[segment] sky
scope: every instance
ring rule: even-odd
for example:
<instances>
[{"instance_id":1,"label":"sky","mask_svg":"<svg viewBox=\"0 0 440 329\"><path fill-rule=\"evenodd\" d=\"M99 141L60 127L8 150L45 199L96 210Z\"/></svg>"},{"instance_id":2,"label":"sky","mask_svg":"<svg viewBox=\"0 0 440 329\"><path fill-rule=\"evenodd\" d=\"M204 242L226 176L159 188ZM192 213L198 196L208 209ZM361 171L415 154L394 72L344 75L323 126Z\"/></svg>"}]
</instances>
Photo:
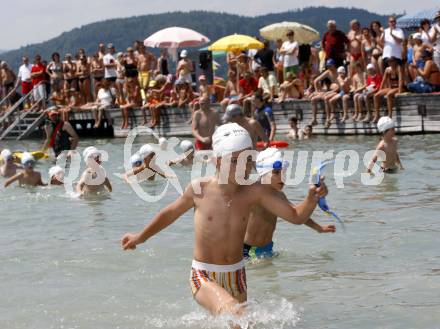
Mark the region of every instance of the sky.
<instances>
[{"instance_id":1,"label":"sky","mask_svg":"<svg viewBox=\"0 0 440 329\"><path fill-rule=\"evenodd\" d=\"M86 24L106 19L133 16L173 11L204 10L225 12L251 16L297 9L305 6L326 6L333 7L337 6L362 8L374 12L384 14L421 11L439 5L438 0L411 1L407 0L334 0L330 1L316 0L310 0L306 2L302 0L211 0L207 1L193 0L1 0L0 6L2 10L0 25L0 49L14 49L28 44L41 42L57 36L61 33Z\"/></svg>"}]
</instances>

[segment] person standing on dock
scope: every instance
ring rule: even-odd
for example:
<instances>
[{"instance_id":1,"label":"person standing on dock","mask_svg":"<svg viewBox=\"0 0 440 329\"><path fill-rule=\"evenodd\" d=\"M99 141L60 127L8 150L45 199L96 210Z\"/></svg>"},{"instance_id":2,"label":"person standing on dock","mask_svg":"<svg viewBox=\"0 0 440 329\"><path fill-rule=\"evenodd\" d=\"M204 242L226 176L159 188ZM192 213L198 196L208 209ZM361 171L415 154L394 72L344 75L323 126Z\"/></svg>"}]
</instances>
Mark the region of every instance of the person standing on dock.
<instances>
[{"instance_id":1,"label":"person standing on dock","mask_svg":"<svg viewBox=\"0 0 440 329\"><path fill-rule=\"evenodd\" d=\"M22 58L22 64L19 69L17 77L16 84L14 89L17 89L19 84L21 83L21 92L23 96L27 95L32 90L31 73L32 66L29 62L29 58L25 56L25 57ZM30 102L28 97L25 103L25 108L29 106Z\"/></svg>"},{"instance_id":2,"label":"person standing on dock","mask_svg":"<svg viewBox=\"0 0 440 329\"><path fill-rule=\"evenodd\" d=\"M195 111L192 118L192 133L196 140L195 143L195 150L212 150L212 136L215 130L216 126L221 125L221 121L218 112L210 107L210 102L209 97L205 96L199 100L200 107L200 111Z\"/></svg>"}]
</instances>

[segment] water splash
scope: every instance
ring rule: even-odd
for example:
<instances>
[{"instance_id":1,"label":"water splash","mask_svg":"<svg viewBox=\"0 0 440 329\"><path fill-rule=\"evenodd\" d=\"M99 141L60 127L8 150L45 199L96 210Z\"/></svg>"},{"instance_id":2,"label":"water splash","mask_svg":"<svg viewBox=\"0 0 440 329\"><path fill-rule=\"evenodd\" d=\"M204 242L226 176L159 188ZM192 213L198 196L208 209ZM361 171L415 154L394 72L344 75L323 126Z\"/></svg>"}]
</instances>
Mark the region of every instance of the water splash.
<instances>
[{"instance_id":1,"label":"water splash","mask_svg":"<svg viewBox=\"0 0 440 329\"><path fill-rule=\"evenodd\" d=\"M277 329L282 329L295 328L301 317L300 311L297 310L292 303L283 298L267 299L263 301L251 301L247 303L245 315L241 317L229 315L223 315L215 317L203 311L194 311L177 318L169 318L163 315L145 318L145 324L147 328L189 328L212 329L226 329L231 327L231 324L236 325L243 329L247 328L260 329L266 328Z\"/></svg>"}]
</instances>

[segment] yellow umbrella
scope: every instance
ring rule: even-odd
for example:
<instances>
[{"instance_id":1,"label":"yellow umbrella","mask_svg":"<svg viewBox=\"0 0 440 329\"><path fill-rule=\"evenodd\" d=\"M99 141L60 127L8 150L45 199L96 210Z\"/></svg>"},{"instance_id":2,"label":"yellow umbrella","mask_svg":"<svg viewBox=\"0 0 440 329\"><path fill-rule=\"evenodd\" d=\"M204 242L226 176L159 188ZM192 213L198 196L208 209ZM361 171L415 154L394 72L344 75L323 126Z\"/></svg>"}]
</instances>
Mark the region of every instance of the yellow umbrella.
<instances>
[{"instance_id":1,"label":"yellow umbrella","mask_svg":"<svg viewBox=\"0 0 440 329\"><path fill-rule=\"evenodd\" d=\"M279 23L272 24L260 29L260 35L266 39L270 40L274 40L281 39L285 41L287 39L286 35L288 30L293 30L295 34L294 38L297 42L301 43L308 44L320 39L320 35L318 31L309 26L305 25L295 22L283 22Z\"/></svg>"},{"instance_id":2,"label":"yellow umbrella","mask_svg":"<svg viewBox=\"0 0 440 329\"><path fill-rule=\"evenodd\" d=\"M225 51L230 52L235 51L239 51L251 49L260 49L264 47L263 43L262 43L256 39L246 35L234 34L235 35L230 35L222 38L218 40L207 48L211 51Z\"/></svg>"}]
</instances>

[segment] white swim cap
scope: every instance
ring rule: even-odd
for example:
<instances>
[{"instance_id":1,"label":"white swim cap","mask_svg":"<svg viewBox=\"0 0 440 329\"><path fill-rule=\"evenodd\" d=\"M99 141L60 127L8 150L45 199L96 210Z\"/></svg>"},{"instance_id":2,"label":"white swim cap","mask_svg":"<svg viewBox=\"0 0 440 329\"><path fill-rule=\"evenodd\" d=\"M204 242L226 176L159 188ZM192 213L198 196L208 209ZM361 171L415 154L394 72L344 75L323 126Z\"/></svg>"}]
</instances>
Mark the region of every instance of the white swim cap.
<instances>
[{"instance_id":1,"label":"white swim cap","mask_svg":"<svg viewBox=\"0 0 440 329\"><path fill-rule=\"evenodd\" d=\"M142 159L139 153L137 153L133 154L130 158L130 162L132 166L134 166L140 163L140 164L142 163Z\"/></svg>"},{"instance_id":2,"label":"white swim cap","mask_svg":"<svg viewBox=\"0 0 440 329\"><path fill-rule=\"evenodd\" d=\"M366 68L368 69L366 70L371 70L369 69L375 70L376 68L374 64L370 63L369 63Z\"/></svg>"},{"instance_id":3,"label":"white swim cap","mask_svg":"<svg viewBox=\"0 0 440 329\"><path fill-rule=\"evenodd\" d=\"M257 157L256 164L257 173L261 177L270 172L274 169L282 169L288 165L287 161L283 161L283 155L281 151L274 147L270 147L265 150L260 152Z\"/></svg>"},{"instance_id":4,"label":"white swim cap","mask_svg":"<svg viewBox=\"0 0 440 329\"><path fill-rule=\"evenodd\" d=\"M140 148L139 153L142 159L144 159L150 155L150 154L154 153L154 151L153 147L149 144L145 144Z\"/></svg>"},{"instance_id":5,"label":"white swim cap","mask_svg":"<svg viewBox=\"0 0 440 329\"><path fill-rule=\"evenodd\" d=\"M413 39L418 40L422 40L422 34L420 33L414 33L412 36Z\"/></svg>"},{"instance_id":6,"label":"white swim cap","mask_svg":"<svg viewBox=\"0 0 440 329\"><path fill-rule=\"evenodd\" d=\"M22 156L21 161L22 165L26 165L26 163L33 162L35 162L35 158L29 153L28 152L24 152Z\"/></svg>"},{"instance_id":7,"label":"white swim cap","mask_svg":"<svg viewBox=\"0 0 440 329\"><path fill-rule=\"evenodd\" d=\"M184 152L185 152L192 148L193 150L194 148L194 147L191 141L187 140L182 140L179 146Z\"/></svg>"},{"instance_id":8,"label":"white swim cap","mask_svg":"<svg viewBox=\"0 0 440 329\"><path fill-rule=\"evenodd\" d=\"M94 146L90 146L83 150L83 156L84 160L86 160L90 158L95 156L100 155L100 154L99 150L95 147Z\"/></svg>"},{"instance_id":9,"label":"white swim cap","mask_svg":"<svg viewBox=\"0 0 440 329\"><path fill-rule=\"evenodd\" d=\"M64 174L64 169L57 165L52 167L49 170L49 179L51 180L53 177L54 176L61 174L61 173Z\"/></svg>"},{"instance_id":10,"label":"white swim cap","mask_svg":"<svg viewBox=\"0 0 440 329\"><path fill-rule=\"evenodd\" d=\"M164 137L160 137L158 141L159 143L159 148L162 150L166 150L168 146L168 142L166 138Z\"/></svg>"},{"instance_id":11,"label":"white swim cap","mask_svg":"<svg viewBox=\"0 0 440 329\"><path fill-rule=\"evenodd\" d=\"M217 157L221 157L232 153L246 149L251 149L253 145L248 131L236 123L228 123L218 127L215 131L212 138L214 155Z\"/></svg>"},{"instance_id":12,"label":"white swim cap","mask_svg":"<svg viewBox=\"0 0 440 329\"><path fill-rule=\"evenodd\" d=\"M339 68L338 66L337 73L342 73L340 74L344 73L345 75L346 72L345 67L341 66Z\"/></svg>"},{"instance_id":13,"label":"white swim cap","mask_svg":"<svg viewBox=\"0 0 440 329\"><path fill-rule=\"evenodd\" d=\"M391 129L395 127L394 122L390 117L386 116L380 118L377 124L378 131L381 133L385 132L386 130Z\"/></svg>"},{"instance_id":14,"label":"white swim cap","mask_svg":"<svg viewBox=\"0 0 440 329\"><path fill-rule=\"evenodd\" d=\"M2 149L1 156L4 161L8 161L8 160L12 159L13 155L11 151L8 149L4 149L3 151Z\"/></svg>"}]
</instances>

